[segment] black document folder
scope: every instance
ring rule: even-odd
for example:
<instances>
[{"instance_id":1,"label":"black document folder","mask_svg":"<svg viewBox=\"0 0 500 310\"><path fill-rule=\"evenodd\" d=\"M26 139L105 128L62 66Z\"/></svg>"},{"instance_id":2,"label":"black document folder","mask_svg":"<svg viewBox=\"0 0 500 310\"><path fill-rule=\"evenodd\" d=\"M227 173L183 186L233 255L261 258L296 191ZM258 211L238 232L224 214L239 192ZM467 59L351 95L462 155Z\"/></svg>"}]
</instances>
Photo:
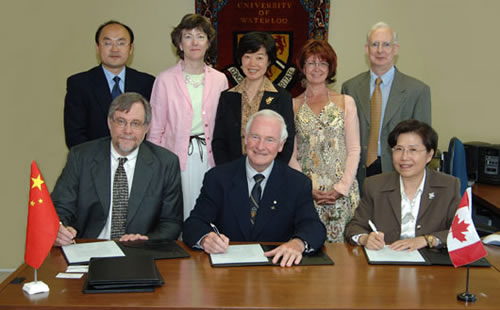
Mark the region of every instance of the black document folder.
<instances>
[{"instance_id":1,"label":"black document folder","mask_svg":"<svg viewBox=\"0 0 500 310\"><path fill-rule=\"evenodd\" d=\"M157 268L153 257L146 255L142 256L108 257L106 258L92 258L89 262L88 276L83 288L83 293L133 292L144 291L153 291L155 286L161 286L164 282Z\"/></svg>"},{"instance_id":2,"label":"black document folder","mask_svg":"<svg viewBox=\"0 0 500 310\"><path fill-rule=\"evenodd\" d=\"M419 250L423 256L425 256L428 261L433 265L438 265L453 266L447 250L446 248L438 249L434 249L424 248ZM480 259L468 265L474 267L490 267L491 265L485 257Z\"/></svg>"},{"instance_id":3,"label":"black document folder","mask_svg":"<svg viewBox=\"0 0 500 310\"><path fill-rule=\"evenodd\" d=\"M333 260L325 253L321 250L308 254L304 254L301 261L297 266L316 265L334 265ZM251 266L275 266L280 264L272 264L272 257L269 257L266 262L250 262L240 263L240 262L221 264L214 264L211 259L211 265L214 267L228 267ZM264 252L269 251L277 247L279 245L268 245L260 244Z\"/></svg>"},{"instance_id":4,"label":"black document folder","mask_svg":"<svg viewBox=\"0 0 500 310\"><path fill-rule=\"evenodd\" d=\"M175 241L167 240L147 240L143 241L123 242L117 243L126 256L149 255L153 256L154 259L187 258L191 256L188 253L179 245Z\"/></svg>"}]
</instances>

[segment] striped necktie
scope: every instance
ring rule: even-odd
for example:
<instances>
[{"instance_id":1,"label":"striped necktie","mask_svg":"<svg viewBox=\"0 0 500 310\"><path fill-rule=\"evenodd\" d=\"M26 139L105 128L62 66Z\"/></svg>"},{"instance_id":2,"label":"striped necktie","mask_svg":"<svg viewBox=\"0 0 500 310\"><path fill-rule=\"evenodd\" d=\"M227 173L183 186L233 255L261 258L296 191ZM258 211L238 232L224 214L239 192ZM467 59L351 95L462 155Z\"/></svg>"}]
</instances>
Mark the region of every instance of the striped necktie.
<instances>
[{"instance_id":1,"label":"striped necktie","mask_svg":"<svg viewBox=\"0 0 500 310\"><path fill-rule=\"evenodd\" d=\"M117 160L119 160L119 164L116 170L113 183L112 217L111 222L111 239L118 239L125 234L126 228L126 223L128 208L128 184L126 172L123 165L127 161L127 157L122 157Z\"/></svg>"}]
</instances>

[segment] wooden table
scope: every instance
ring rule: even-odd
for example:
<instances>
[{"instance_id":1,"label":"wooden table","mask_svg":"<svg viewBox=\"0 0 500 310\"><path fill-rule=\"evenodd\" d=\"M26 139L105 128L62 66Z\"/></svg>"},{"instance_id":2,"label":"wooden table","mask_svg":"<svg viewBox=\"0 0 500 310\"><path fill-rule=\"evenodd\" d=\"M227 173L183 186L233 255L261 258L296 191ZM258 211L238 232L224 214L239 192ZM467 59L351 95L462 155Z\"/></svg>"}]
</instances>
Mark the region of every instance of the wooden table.
<instances>
[{"instance_id":1,"label":"wooden table","mask_svg":"<svg viewBox=\"0 0 500 310\"><path fill-rule=\"evenodd\" d=\"M50 286L50 294L30 297L23 293L21 284L8 284L14 277L24 277L29 281L33 281L33 269L23 264L13 274L0 285L0 309L176 309L385 309L500 309L500 272L494 268L471 268L470 291L477 295L479 301L467 305L456 300L457 293L463 292L465 287L466 269L441 266L392 266L368 265L362 248L344 244L326 244L326 251L335 262L335 266L304 266L285 268L271 266L214 268L210 266L208 256L202 252L189 250L192 258L157 261L157 265L165 280L165 284L152 293L90 294L80 293L84 279L55 279L56 274L65 270L67 266L60 249L54 248L37 275ZM500 261L500 253L488 248L490 258L495 257L496 261Z\"/></svg>"},{"instance_id":2,"label":"wooden table","mask_svg":"<svg viewBox=\"0 0 500 310\"><path fill-rule=\"evenodd\" d=\"M473 199L477 199L480 204L481 205L489 209L497 215L500 215L500 186L496 185L491 185L487 184L475 183L472 188Z\"/></svg>"}]
</instances>

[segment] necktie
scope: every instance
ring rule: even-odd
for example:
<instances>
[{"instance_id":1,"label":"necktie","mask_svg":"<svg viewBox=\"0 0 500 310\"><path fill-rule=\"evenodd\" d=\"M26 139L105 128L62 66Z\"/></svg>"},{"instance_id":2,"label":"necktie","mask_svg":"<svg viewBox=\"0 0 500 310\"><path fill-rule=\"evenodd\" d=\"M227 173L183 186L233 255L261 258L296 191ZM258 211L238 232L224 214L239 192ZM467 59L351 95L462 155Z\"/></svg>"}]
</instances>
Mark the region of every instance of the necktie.
<instances>
[{"instance_id":1,"label":"necktie","mask_svg":"<svg viewBox=\"0 0 500 310\"><path fill-rule=\"evenodd\" d=\"M379 76L376 80L376 84L371 99L371 104L370 131L366 162L366 167L368 167L377 159L378 153L378 144L380 124L382 104L382 96L380 86L382 80Z\"/></svg>"},{"instance_id":2,"label":"necktie","mask_svg":"<svg viewBox=\"0 0 500 310\"><path fill-rule=\"evenodd\" d=\"M125 234L125 229L127 216L128 206L128 187L127 176L123 165L127 161L127 157L122 157L117 160L119 160L119 164L116 170L113 183L112 219L111 224L111 239L118 239Z\"/></svg>"},{"instance_id":3,"label":"necktie","mask_svg":"<svg viewBox=\"0 0 500 310\"><path fill-rule=\"evenodd\" d=\"M250 220L253 226L255 222L257 211L259 207L262 192L261 185L261 184L265 177L261 174L256 174L254 177L255 183L251 192L250 199L250 208L251 206L250 213L251 217Z\"/></svg>"},{"instance_id":4,"label":"necktie","mask_svg":"<svg viewBox=\"0 0 500 310\"><path fill-rule=\"evenodd\" d=\"M119 87L120 78L119 76L115 76L113 79L115 83L112 89L111 96L112 94L112 99L114 99L122 93Z\"/></svg>"}]
</instances>

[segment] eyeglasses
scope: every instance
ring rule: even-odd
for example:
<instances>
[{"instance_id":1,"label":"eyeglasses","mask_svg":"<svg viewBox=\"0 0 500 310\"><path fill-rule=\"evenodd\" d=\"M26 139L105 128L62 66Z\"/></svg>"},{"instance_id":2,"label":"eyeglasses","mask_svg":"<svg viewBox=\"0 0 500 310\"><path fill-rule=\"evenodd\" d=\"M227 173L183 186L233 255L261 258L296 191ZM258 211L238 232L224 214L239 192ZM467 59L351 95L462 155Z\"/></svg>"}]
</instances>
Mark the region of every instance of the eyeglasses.
<instances>
[{"instance_id":1,"label":"eyeglasses","mask_svg":"<svg viewBox=\"0 0 500 310\"><path fill-rule=\"evenodd\" d=\"M130 127L135 130L140 129L144 124L144 123L137 120L134 120L130 122L127 122L125 119L121 118L116 118L118 119L113 119L111 120L115 123L117 127L122 129L126 127L129 123L130 125Z\"/></svg>"},{"instance_id":2,"label":"eyeglasses","mask_svg":"<svg viewBox=\"0 0 500 310\"><path fill-rule=\"evenodd\" d=\"M268 145L276 144L280 141L279 140L272 137L266 137L262 138L262 137L256 134L250 134L249 136L249 140L252 142L258 143L259 142L263 139L265 144L270 144Z\"/></svg>"},{"instance_id":3,"label":"eyeglasses","mask_svg":"<svg viewBox=\"0 0 500 310\"><path fill-rule=\"evenodd\" d=\"M405 151L410 156L414 156L421 152L426 151L426 149L417 149L416 147L412 147L406 148L402 146L396 146L392 148L392 151L394 155L403 155Z\"/></svg>"},{"instance_id":4,"label":"eyeglasses","mask_svg":"<svg viewBox=\"0 0 500 310\"><path fill-rule=\"evenodd\" d=\"M185 40L189 41L197 39L195 40L199 41L203 41L207 40L207 36L206 35L201 33L196 35L190 34L186 33L188 34L183 34L182 39Z\"/></svg>"},{"instance_id":5,"label":"eyeglasses","mask_svg":"<svg viewBox=\"0 0 500 310\"><path fill-rule=\"evenodd\" d=\"M312 68L318 67L324 69L328 68L329 67L329 63L327 62L306 62L305 65L306 66L309 68L314 69Z\"/></svg>"},{"instance_id":6,"label":"eyeglasses","mask_svg":"<svg viewBox=\"0 0 500 310\"><path fill-rule=\"evenodd\" d=\"M375 42L371 42L369 45L370 48L375 49L379 49L379 47L382 47L382 49L387 50L391 48L392 48L393 44L392 42L381 42L377 41Z\"/></svg>"},{"instance_id":7,"label":"eyeglasses","mask_svg":"<svg viewBox=\"0 0 500 310\"><path fill-rule=\"evenodd\" d=\"M110 48L114 46L115 45L119 48L123 48L129 45L129 44L127 41L123 40L114 41L110 40L104 40L103 44L106 48Z\"/></svg>"}]
</instances>

